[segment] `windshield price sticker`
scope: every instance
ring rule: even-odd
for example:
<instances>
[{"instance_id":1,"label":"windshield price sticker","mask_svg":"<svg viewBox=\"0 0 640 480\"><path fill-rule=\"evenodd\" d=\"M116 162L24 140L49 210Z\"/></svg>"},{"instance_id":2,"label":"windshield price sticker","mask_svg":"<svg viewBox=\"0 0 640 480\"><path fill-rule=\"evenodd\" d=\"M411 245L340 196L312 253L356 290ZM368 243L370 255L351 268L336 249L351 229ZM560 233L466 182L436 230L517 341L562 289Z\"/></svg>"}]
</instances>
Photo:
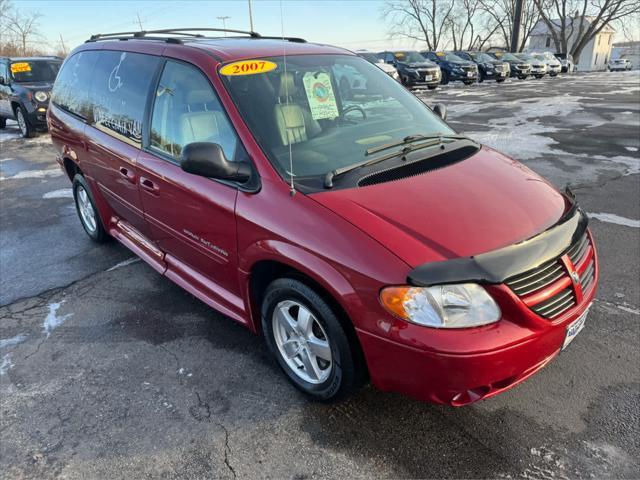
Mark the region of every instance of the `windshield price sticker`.
<instances>
[{"instance_id":1,"label":"windshield price sticker","mask_svg":"<svg viewBox=\"0 0 640 480\"><path fill-rule=\"evenodd\" d=\"M31 71L31 67L29 63L25 62L18 62L20 63L15 63L11 64L11 71L14 75L16 73L29 72Z\"/></svg>"},{"instance_id":2,"label":"windshield price sticker","mask_svg":"<svg viewBox=\"0 0 640 480\"><path fill-rule=\"evenodd\" d=\"M313 120L328 119L332 119L338 117L339 113L334 92L329 75L323 72L317 73L307 72L303 78L303 82L310 109Z\"/></svg>"},{"instance_id":3,"label":"windshield price sticker","mask_svg":"<svg viewBox=\"0 0 640 480\"><path fill-rule=\"evenodd\" d=\"M231 63L222 67L220 70L220 74L227 76L234 76L258 74L265 73L277 69L277 64L273 62L265 60L244 60Z\"/></svg>"},{"instance_id":4,"label":"windshield price sticker","mask_svg":"<svg viewBox=\"0 0 640 480\"><path fill-rule=\"evenodd\" d=\"M443 57L445 56L445 52L436 52L436 55L439 57Z\"/></svg>"}]
</instances>

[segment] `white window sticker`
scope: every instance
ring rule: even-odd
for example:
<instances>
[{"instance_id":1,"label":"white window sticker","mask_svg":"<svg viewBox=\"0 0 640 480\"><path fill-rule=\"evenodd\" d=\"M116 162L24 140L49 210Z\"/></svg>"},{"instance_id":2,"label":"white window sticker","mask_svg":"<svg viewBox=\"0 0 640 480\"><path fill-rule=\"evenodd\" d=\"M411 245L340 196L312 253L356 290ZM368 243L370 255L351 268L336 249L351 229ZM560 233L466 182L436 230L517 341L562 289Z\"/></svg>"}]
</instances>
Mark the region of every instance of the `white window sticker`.
<instances>
[{"instance_id":1,"label":"white window sticker","mask_svg":"<svg viewBox=\"0 0 640 480\"><path fill-rule=\"evenodd\" d=\"M339 114L334 93L329 75L323 72L317 73L308 72L304 75L303 80L306 94L309 102L312 118L316 120L337 118Z\"/></svg>"}]
</instances>

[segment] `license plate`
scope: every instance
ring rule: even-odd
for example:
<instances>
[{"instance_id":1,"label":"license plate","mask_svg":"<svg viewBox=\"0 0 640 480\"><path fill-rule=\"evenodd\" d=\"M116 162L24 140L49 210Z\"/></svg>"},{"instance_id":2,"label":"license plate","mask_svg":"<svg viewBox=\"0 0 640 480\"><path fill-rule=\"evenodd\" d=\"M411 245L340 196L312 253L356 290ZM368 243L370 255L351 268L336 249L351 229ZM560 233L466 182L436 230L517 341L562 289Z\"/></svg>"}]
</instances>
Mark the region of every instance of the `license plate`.
<instances>
[{"instance_id":1,"label":"license plate","mask_svg":"<svg viewBox=\"0 0 640 480\"><path fill-rule=\"evenodd\" d=\"M573 340L578 334L584 328L587 316L590 306L589 306L581 316L567 327L565 338L562 349L564 350Z\"/></svg>"},{"instance_id":2,"label":"license plate","mask_svg":"<svg viewBox=\"0 0 640 480\"><path fill-rule=\"evenodd\" d=\"M424 77L424 81L431 81L433 77L431 76L433 75L425 75Z\"/></svg>"},{"instance_id":3,"label":"license plate","mask_svg":"<svg viewBox=\"0 0 640 480\"><path fill-rule=\"evenodd\" d=\"M467 77L473 77L474 75L474 73L472 72L467 72Z\"/></svg>"},{"instance_id":4,"label":"license plate","mask_svg":"<svg viewBox=\"0 0 640 480\"><path fill-rule=\"evenodd\" d=\"M506 72L502 72L501 71L500 76L506 76Z\"/></svg>"}]
</instances>

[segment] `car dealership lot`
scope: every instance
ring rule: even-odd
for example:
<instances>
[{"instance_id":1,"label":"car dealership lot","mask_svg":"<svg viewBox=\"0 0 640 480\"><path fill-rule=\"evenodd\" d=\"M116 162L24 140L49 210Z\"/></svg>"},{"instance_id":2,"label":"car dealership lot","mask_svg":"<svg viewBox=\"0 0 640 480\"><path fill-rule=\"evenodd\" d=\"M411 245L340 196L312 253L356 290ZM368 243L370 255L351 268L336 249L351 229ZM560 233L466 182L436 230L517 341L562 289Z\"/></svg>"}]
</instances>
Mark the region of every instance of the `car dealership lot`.
<instances>
[{"instance_id":1,"label":"car dealership lot","mask_svg":"<svg viewBox=\"0 0 640 480\"><path fill-rule=\"evenodd\" d=\"M418 93L428 104L446 103L452 127L519 159L560 186L571 183L583 208L593 217L591 224L599 250L602 281L585 328L570 347L536 376L501 396L461 409L429 405L367 388L341 404L312 404L294 390L269 359L262 340L212 310L152 270L115 242L100 247L91 243L82 230L70 197L70 184L54 162L47 134L28 141L17 137L15 125L0 133L0 467L8 478L181 476L235 478L260 477L473 477L510 478L640 477L640 377L639 373L640 271L640 79L638 72L588 74L539 80L492 82L467 87L456 84Z\"/></svg>"}]
</instances>

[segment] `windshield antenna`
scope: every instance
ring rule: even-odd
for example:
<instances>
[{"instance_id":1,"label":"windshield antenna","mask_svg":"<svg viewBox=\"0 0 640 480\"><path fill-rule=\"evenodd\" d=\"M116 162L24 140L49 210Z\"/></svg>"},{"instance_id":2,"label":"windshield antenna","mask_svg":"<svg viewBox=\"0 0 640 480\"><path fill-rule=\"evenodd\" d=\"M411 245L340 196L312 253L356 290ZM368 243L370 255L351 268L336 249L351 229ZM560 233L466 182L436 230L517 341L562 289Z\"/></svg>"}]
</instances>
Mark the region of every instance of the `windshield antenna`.
<instances>
[{"instance_id":1,"label":"windshield antenna","mask_svg":"<svg viewBox=\"0 0 640 480\"><path fill-rule=\"evenodd\" d=\"M288 111L289 109L289 97L287 71L286 47L287 43L285 39L284 31L283 8L283 2L280 0L281 29L281 33L283 44L283 55L284 73L283 80L285 83L285 100ZM288 171L290 178L290 195L294 196L296 192L294 182L293 162L291 137L289 135L290 127L285 124L285 128L287 133L287 141L289 149L289 171Z\"/></svg>"}]
</instances>

